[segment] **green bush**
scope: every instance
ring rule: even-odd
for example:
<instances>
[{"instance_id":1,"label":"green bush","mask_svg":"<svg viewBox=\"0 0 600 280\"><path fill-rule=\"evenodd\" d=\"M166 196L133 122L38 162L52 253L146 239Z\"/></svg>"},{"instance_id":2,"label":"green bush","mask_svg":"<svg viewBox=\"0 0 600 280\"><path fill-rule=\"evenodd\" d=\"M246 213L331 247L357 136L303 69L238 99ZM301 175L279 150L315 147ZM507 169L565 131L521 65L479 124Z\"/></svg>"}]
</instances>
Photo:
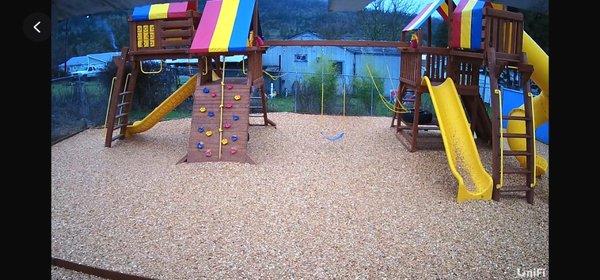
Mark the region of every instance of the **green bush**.
<instances>
[{"instance_id":1,"label":"green bush","mask_svg":"<svg viewBox=\"0 0 600 280\"><path fill-rule=\"evenodd\" d=\"M308 90L308 94L302 99L301 104L302 111L306 111L310 113L321 113L321 97L323 100L323 107L324 114L329 114L334 112L335 106L335 95L337 91L337 82L339 77L338 70L332 60L326 57L322 57L320 60L312 65L313 73L308 75L305 81L305 86Z\"/></svg>"}]
</instances>

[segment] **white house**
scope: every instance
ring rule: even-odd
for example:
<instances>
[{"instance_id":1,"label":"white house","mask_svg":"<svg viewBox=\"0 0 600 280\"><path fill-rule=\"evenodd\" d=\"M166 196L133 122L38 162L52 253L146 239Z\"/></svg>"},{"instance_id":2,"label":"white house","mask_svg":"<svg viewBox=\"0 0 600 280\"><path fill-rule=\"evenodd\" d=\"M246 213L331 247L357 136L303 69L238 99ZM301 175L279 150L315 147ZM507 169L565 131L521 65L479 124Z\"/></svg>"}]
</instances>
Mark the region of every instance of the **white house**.
<instances>
[{"instance_id":1,"label":"white house","mask_svg":"<svg viewBox=\"0 0 600 280\"><path fill-rule=\"evenodd\" d=\"M309 74L315 74L315 63L322 57L328 58L338 65L341 82L345 80L346 84L350 84L353 77L362 77L370 79L366 65L372 70L375 78L384 79L384 88L380 89L386 96L390 94L391 90L397 88L400 68L400 52L395 48L349 47L323 46L314 47L296 46L277 46L269 48L263 56L263 64L266 71L275 76L284 75L275 82L275 90L293 93L293 83L302 81ZM305 33L289 38L289 40L324 40L315 33ZM266 79L267 83L273 82Z\"/></svg>"}]
</instances>

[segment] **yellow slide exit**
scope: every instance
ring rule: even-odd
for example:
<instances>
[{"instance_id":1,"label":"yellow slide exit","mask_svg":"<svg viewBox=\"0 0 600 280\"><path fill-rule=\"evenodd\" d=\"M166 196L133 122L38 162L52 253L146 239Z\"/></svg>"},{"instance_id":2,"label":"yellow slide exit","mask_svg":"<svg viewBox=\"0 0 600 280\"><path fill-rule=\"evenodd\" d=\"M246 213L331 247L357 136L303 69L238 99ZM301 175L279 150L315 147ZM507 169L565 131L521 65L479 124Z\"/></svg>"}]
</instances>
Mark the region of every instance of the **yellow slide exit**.
<instances>
[{"instance_id":1,"label":"yellow slide exit","mask_svg":"<svg viewBox=\"0 0 600 280\"><path fill-rule=\"evenodd\" d=\"M523 32L523 50L527 56L528 63L534 65L534 71L531 78L538 86L541 90L541 93L533 99L534 127L536 128L548 121L549 117L548 111L549 105L549 57L530 36L525 32ZM521 134L525 133L525 121L509 120L506 128L508 133L516 133ZM526 150L526 140L522 138L508 138L507 141L511 150L522 151ZM535 163L536 165L536 176L540 176L546 173L548 167L548 163L543 157L536 155ZM512 110L509 116L526 116L523 105ZM526 168L526 157L517 155L517 159L522 167Z\"/></svg>"},{"instance_id":2,"label":"yellow slide exit","mask_svg":"<svg viewBox=\"0 0 600 280\"><path fill-rule=\"evenodd\" d=\"M148 130L158 123L163 118L183 102L190 96L193 95L196 86L197 74L192 77L172 94L166 99L141 121L137 121L132 124L127 126L125 137L128 138L134 134L141 133Z\"/></svg>"},{"instance_id":3,"label":"yellow slide exit","mask_svg":"<svg viewBox=\"0 0 600 280\"><path fill-rule=\"evenodd\" d=\"M429 91L438 121L447 157L448 163L452 173L458 182L458 192L457 199L459 203L466 200L491 200L493 180L482 165L474 139L461 102L453 81L451 78L447 78L443 83L437 86L433 86L427 76L422 79L422 84L426 85ZM469 185L471 190L466 186Z\"/></svg>"}]
</instances>

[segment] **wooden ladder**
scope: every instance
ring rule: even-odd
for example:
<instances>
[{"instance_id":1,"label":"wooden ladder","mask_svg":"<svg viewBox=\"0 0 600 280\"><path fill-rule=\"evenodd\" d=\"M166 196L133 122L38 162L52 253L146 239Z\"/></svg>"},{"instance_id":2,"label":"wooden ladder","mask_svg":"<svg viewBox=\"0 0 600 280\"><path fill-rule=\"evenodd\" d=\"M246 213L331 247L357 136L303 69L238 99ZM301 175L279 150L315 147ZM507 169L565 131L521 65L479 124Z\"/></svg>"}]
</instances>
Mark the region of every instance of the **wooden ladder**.
<instances>
[{"instance_id":1,"label":"wooden ladder","mask_svg":"<svg viewBox=\"0 0 600 280\"><path fill-rule=\"evenodd\" d=\"M531 94L530 76L533 72L533 66L528 64L520 63L514 65L519 73L523 90L524 112L524 116L506 116L502 114L501 93L498 83L498 79L501 73L509 64L508 62L496 61L494 54L490 52L488 56L490 71L490 78L492 109L492 138L493 166L493 176L494 185L492 197L494 200L499 201L502 194L524 192L528 203L533 204L534 198L535 170L535 149L533 105ZM503 132L502 120L525 121L525 133L509 133ZM521 167L508 169L504 169L503 163L505 159L515 156L521 156L526 157L526 168ZM522 151L516 151L505 149L509 145L503 141L509 138L524 138L526 141L526 149ZM503 186L503 175L520 175L525 177L525 185ZM526 61L525 56L521 61Z\"/></svg>"},{"instance_id":2,"label":"wooden ladder","mask_svg":"<svg viewBox=\"0 0 600 280\"><path fill-rule=\"evenodd\" d=\"M109 96L109 101L105 125L106 130L105 147L111 147L113 141L124 138L129 120L129 114L131 111L134 92L136 82L139 72L139 61L129 62L128 48L123 48L121 56L114 59L117 69L116 75L113 79ZM127 73L127 67L130 63L131 72ZM120 130L118 134L114 135L115 130Z\"/></svg>"},{"instance_id":3,"label":"wooden ladder","mask_svg":"<svg viewBox=\"0 0 600 280\"><path fill-rule=\"evenodd\" d=\"M263 87L259 86L252 86L250 94L249 117L252 118L262 118L264 123L250 123L249 126L266 126L270 125L276 127L276 124L268 118L267 113L268 112L267 105L267 99Z\"/></svg>"}]
</instances>

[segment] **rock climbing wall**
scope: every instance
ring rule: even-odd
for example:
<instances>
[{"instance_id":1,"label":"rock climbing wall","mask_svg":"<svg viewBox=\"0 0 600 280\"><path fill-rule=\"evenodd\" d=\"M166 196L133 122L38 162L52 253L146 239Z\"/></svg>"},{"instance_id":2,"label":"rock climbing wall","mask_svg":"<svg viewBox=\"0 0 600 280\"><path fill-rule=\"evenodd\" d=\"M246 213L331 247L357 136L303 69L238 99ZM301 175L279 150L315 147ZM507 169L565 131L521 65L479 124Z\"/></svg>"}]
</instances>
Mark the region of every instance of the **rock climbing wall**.
<instances>
[{"instance_id":1,"label":"rock climbing wall","mask_svg":"<svg viewBox=\"0 0 600 280\"><path fill-rule=\"evenodd\" d=\"M187 158L187 162L214 162L219 161L248 162L253 163L247 154L249 106L250 86L246 85L245 80L236 80L232 77L230 83L226 77L223 96L220 81L204 85L199 85L199 78L194 97L192 119Z\"/></svg>"}]
</instances>

